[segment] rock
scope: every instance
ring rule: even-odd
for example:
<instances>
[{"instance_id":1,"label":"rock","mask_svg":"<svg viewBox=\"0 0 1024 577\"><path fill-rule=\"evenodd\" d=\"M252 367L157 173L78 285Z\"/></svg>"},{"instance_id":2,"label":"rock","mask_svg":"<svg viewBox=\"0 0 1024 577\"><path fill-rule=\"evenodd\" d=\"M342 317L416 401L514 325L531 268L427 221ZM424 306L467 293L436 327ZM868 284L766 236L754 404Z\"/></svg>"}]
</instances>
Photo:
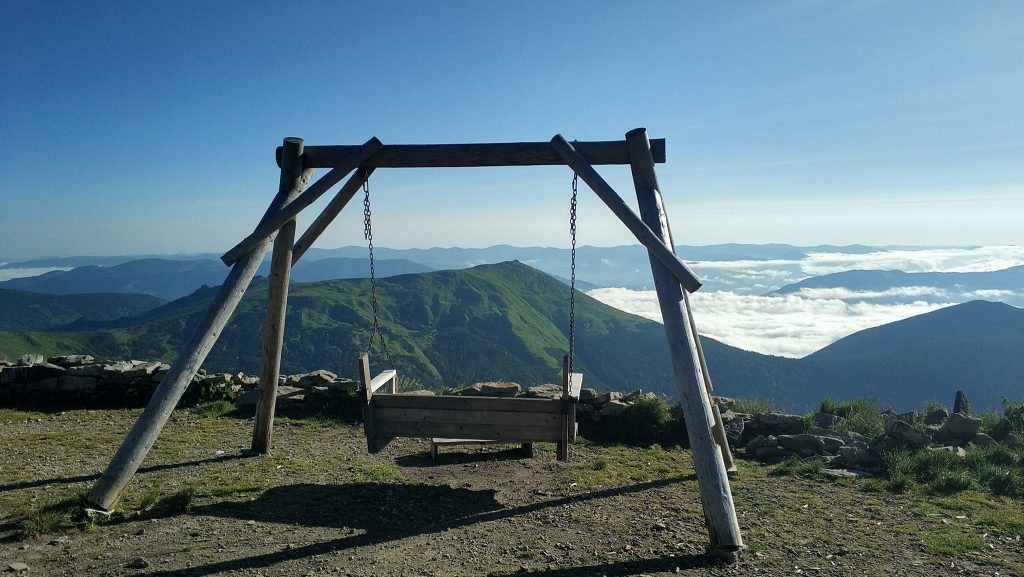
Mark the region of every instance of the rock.
<instances>
[{"instance_id":1,"label":"rock","mask_svg":"<svg viewBox=\"0 0 1024 577\"><path fill-rule=\"evenodd\" d=\"M581 388L579 400L585 403L594 401L597 396L598 396L596 390L592 388Z\"/></svg>"},{"instance_id":2,"label":"rock","mask_svg":"<svg viewBox=\"0 0 1024 577\"><path fill-rule=\"evenodd\" d=\"M750 454L753 454L759 448L765 444L766 439L766 435L758 435L750 440L745 447L745 451Z\"/></svg>"},{"instance_id":3,"label":"rock","mask_svg":"<svg viewBox=\"0 0 1024 577\"><path fill-rule=\"evenodd\" d=\"M306 390L286 385L279 385L277 391L277 404L284 402L293 403L302 402L305 400ZM260 389L252 389L241 394L235 399L235 405L239 407L248 407L257 405L260 395Z\"/></svg>"},{"instance_id":4,"label":"rock","mask_svg":"<svg viewBox=\"0 0 1024 577\"><path fill-rule=\"evenodd\" d=\"M983 433L977 433L972 440L974 444L980 447L988 447L993 446L999 444L996 440L987 434Z\"/></svg>"},{"instance_id":5,"label":"rock","mask_svg":"<svg viewBox=\"0 0 1024 577\"><path fill-rule=\"evenodd\" d=\"M7 571L16 573L29 572L29 566L24 563L20 562L13 562L7 565Z\"/></svg>"},{"instance_id":6,"label":"rock","mask_svg":"<svg viewBox=\"0 0 1024 577\"><path fill-rule=\"evenodd\" d=\"M949 418L943 427L953 438L965 441L971 440L978 432L982 424L982 419L968 416L962 413L954 412Z\"/></svg>"},{"instance_id":7,"label":"rock","mask_svg":"<svg viewBox=\"0 0 1024 577\"><path fill-rule=\"evenodd\" d=\"M522 388L518 383L510 382L486 382L480 384L481 396L496 397L513 397L517 396L522 392Z\"/></svg>"},{"instance_id":8,"label":"rock","mask_svg":"<svg viewBox=\"0 0 1024 577\"><path fill-rule=\"evenodd\" d=\"M943 408L938 408L927 413L924 418L924 423L928 425L941 425L945 423L949 416L949 413Z\"/></svg>"},{"instance_id":9,"label":"rock","mask_svg":"<svg viewBox=\"0 0 1024 577\"><path fill-rule=\"evenodd\" d=\"M744 433L745 422L742 416L725 410L721 415L724 428L728 444L735 447L740 443Z\"/></svg>"},{"instance_id":10,"label":"rock","mask_svg":"<svg viewBox=\"0 0 1024 577\"><path fill-rule=\"evenodd\" d=\"M908 412L899 414L895 416L895 419L905 422L909 424L914 425L920 423L922 419L920 414L916 411L910 411Z\"/></svg>"},{"instance_id":11,"label":"rock","mask_svg":"<svg viewBox=\"0 0 1024 577\"><path fill-rule=\"evenodd\" d=\"M79 366L91 364L95 362L94 356L86 355L65 355L65 356L49 357L46 362L60 366L66 369L75 366Z\"/></svg>"},{"instance_id":12,"label":"rock","mask_svg":"<svg viewBox=\"0 0 1024 577\"><path fill-rule=\"evenodd\" d=\"M199 377L199 382L206 386L215 387L221 387L233 384L233 376L227 373L212 373L214 374L209 374Z\"/></svg>"},{"instance_id":13,"label":"rock","mask_svg":"<svg viewBox=\"0 0 1024 577\"><path fill-rule=\"evenodd\" d=\"M88 376L66 375L59 379L61 390L71 392L88 392L95 391L98 383L98 378Z\"/></svg>"},{"instance_id":14,"label":"rock","mask_svg":"<svg viewBox=\"0 0 1024 577\"><path fill-rule=\"evenodd\" d=\"M796 435L780 435L777 437L778 443L781 447L788 450L797 452L805 456L820 455L825 452L825 446L822 437L808 434L798 434Z\"/></svg>"},{"instance_id":15,"label":"rock","mask_svg":"<svg viewBox=\"0 0 1024 577\"><path fill-rule=\"evenodd\" d=\"M932 442L938 445L953 445L956 441L944 426L932 432Z\"/></svg>"},{"instance_id":16,"label":"rock","mask_svg":"<svg viewBox=\"0 0 1024 577\"><path fill-rule=\"evenodd\" d=\"M32 354L27 354L19 357L16 362L17 366L30 366L36 364L40 364L44 362L44 358L42 355Z\"/></svg>"},{"instance_id":17,"label":"rock","mask_svg":"<svg viewBox=\"0 0 1024 577\"><path fill-rule=\"evenodd\" d=\"M627 394L622 396L621 400L626 403L631 403L641 398L644 394L642 389L637 389Z\"/></svg>"},{"instance_id":18,"label":"rock","mask_svg":"<svg viewBox=\"0 0 1024 577\"><path fill-rule=\"evenodd\" d=\"M943 451L952 453L960 457L966 457L966 451L962 447L952 446L942 446L940 447L928 447L927 450L934 452L938 452Z\"/></svg>"},{"instance_id":19,"label":"rock","mask_svg":"<svg viewBox=\"0 0 1024 577\"><path fill-rule=\"evenodd\" d=\"M417 390L413 391L410 391L403 393L404 395L415 396L435 396L435 392L428 390Z\"/></svg>"},{"instance_id":20,"label":"rock","mask_svg":"<svg viewBox=\"0 0 1024 577\"><path fill-rule=\"evenodd\" d=\"M953 414L959 413L963 415L970 415L970 405L966 394L961 390L956 390L953 408Z\"/></svg>"},{"instance_id":21,"label":"rock","mask_svg":"<svg viewBox=\"0 0 1024 577\"><path fill-rule=\"evenodd\" d=\"M31 366L26 369L27 373L26 377L28 381L39 381L47 379L57 379L65 375L67 371L65 368L49 363L38 363Z\"/></svg>"},{"instance_id":22,"label":"rock","mask_svg":"<svg viewBox=\"0 0 1024 577\"><path fill-rule=\"evenodd\" d=\"M464 396L481 396L482 392L482 384L475 384L452 392L453 395Z\"/></svg>"},{"instance_id":23,"label":"rock","mask_svg":"<svg viewBox=\"0 0 1024 577\"><path fill-rule=\"evenodd\" d=\"M101 377L104 365L100 364L88 364L84 365L67 367L66 375L82 376L95 377Z\"/></svg>"},{"instance_id":24,"label":"rock","mask_svg":"<svg viewBox=\"0 0 1024 577\"><path fill-rule=\"evenodd\" d=\"M619 415L629 407L629 404L617 399L616 400L612 400L601 406L600 413L602 417Z\"/></svg>"},{"instance_id":25,"label":"rock","mask_svg":"<svg viewBox=\"0 0 1024 577\"><path fill-rule=\"evenodd\" d=\"M855 431L847 431L841 434L844 441L848 444L853 444L858 442L862 443L866 446L871 444L872 440L870 437Z\"/></svg>"},{"instance_id":26,"label":"rock","mask_svg":"<svg viewBox=\"0 0 1024 577\"><path fill-rule=\"evenodd\" d=\"M599 407L609 402L623 399L622 398L622 393L612 391L614 392L608 392L602 393L594 398L593 404Z\"/></svg>"},{"instance_id":27,"label":"rock","mask_svg":"<svg viewBox=\"0 0 1024 577\"><path fill-rule=\"evenodd\" d=\"M337 375L329 371L323 370L317 370L311 372L293 375L289 376L286 380L286 385L294 387L308 389L314 386L326 386L336 381Z\"/></svg>"},{"instance_id":28,"label":"rock","mask_svg":"<svg viewBox=\"0 0 1024 577\"><path fill-rule=\"evenodd\" d=\"M557 384L545 384L536 386L529 387L523 396L530 398L560 399L562 395L562 386Z\"/></svg>"},{"instance_id":29,"label":"rock","mask_svg":"<svg viewBox=\"0 0 1024 577\"><path fill-rule=\"evenodd\" d=\"M755 414L748 425L752 430L752 434L775 435L795 435L803 432L803 416L786 414L771 412L773 413Z\"/></svg>"},{"instance_id":30,"label":"rock","mask_svg":"<svg viewBox=\"0 0 1024 577\"><path fill-rule=\"evenodd\" d=\"M915 428L907 422L900 420L892 420L887 423L885 427L885 433L889 436L896 440L913 447L923 447L928 444L929 438L927 434Z\"/></svg>"},{"instance_id":31,"label":"rock","mask_svg":"<svg viewBox=\"0 0 1024 577\"><path fill-rule=\"evenodd\" d=\"M834 414L818 412L814 414L813 421L816 426L824 429L831 430L836 426L846 421L844 418Z\"/></svg>"},{"instance_id":32,"label":"rock","mask_svg":"<svg viewBox=\"0 0 1024 577\"><path fill-rule=\"evenodd\" d=\"M142 378L149 378L154 371L161 365L157 362L137 364L130 362L118 362L103 367L101 376L104 381L109 384L131 384L135 381Z\"/></svg>"},{"instance_id":33,"label":"rock","mask_svg":"<svg viewBox=\"0 0 1024 577\"><path fill-rule=\"evenodd\" d=\"M240 372L232 377L232 383L239 386L244 390L248 390L259 386L259 377L247 375L241 372Z\"/></svg>"},{"instance_id":34,"label":"rock","mask_svg":"<svg viewBox=\"0 0 1024 577\"><path fill-rule=\"evenodd\" d=\"M47 378L43 379L31 381L27 383L26 390L27 394L40 393L50 393L60 391L60 385L59 387L60 380L57 378Z\"/></svg>"},{"instance_id":35,"label":"rock","mask_svg":"<svg viewBox=\"0 0 1024 577\"><path fill-rule=\"evenodd\" d=\"M721 413L725 413L731 410L735 403L735 400L731 398L718 396L712 396L712 401L718 406Z\"/></svg>"},{"instance_id":36,"label":"rock","mask_svg":"<svg viewBox=\"0 0 1024 577\"><path fill-rule=\"evenodd\" d=\"M875 475L862 471L856 471L845 469L823 469L822 473L827 478L832 480L851 479L857 479L873 477Z\"/></svg>"},{"instance_id":37,"label":"rock","mask_svg":"<svg viewBox=\"0 0 1024 577\"><path fill-rule=\"evenodd\" d=\"M864 467L877 465L880 460L878 455L866 448L851 446L844 446L839 449L839 460L845 467Z\"/></svg>"},{"instance_id":38,"label":"rock","mask_svg":"<svg viewBox=\"0 0 1024 577\"><path fill-rule=\"evenodd\" d=\"M143 557L139 557L127 564L127 568L138 569L144 569L149 567L150 563Z\"/></svg>"}]
</instances>

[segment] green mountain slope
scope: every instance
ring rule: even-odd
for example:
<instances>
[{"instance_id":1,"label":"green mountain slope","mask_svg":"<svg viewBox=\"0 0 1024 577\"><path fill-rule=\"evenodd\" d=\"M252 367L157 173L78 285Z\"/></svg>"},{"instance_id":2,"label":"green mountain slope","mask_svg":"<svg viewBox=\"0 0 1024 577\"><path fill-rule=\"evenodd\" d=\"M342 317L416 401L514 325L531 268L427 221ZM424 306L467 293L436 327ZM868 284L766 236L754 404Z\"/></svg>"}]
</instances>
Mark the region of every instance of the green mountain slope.
<instances>
[{"instance_id":1,"label":"green mountain slope","mask_svg":"<svg viewBox=\"0 0 1024 577\"><path fill-rule=\"evenodd\" d=\"M425 384L456 386L479 381L509 379L528 385L558 381L562 356L567 348L568 286L517 261L462 270L399 276L378 280L382 326L399 373L420 380ZM366 347L372 323L369 282L363 279L293 284L289 298L282 370L288 374L322 367L353 376L357 357ZM618 389L642 388L675 396L662 325L612 308L582 294L577 294L577 368L585 373L587 386ZM64 344L67 350L107 357L158 358L171 361L218 289L205 287L188 296L127 320L93 325L89 331L77 333L0 333L0 354L11 356ZM204 365L208 370L258 372L265 311L266 282L258 279L248 292ZM791 361L744 351L704 338L717 388L725 393L767 397L780 384ZM389 364L375 344L372 362L377 369Z\"/></svg>"},{"instance_id":2,"label":"green mountain slope","mask_svg":"<svg viewBox=\"0 0 1024 577\"><path fill-rule=\"evenodd\" d=\"M16 290L0 289L0 330L47 330L84 320L95 321L106 321L130 316L134 316L163 304L165 300L147 295L106 293L51 295Z\"/></svg>"}]
</instances>

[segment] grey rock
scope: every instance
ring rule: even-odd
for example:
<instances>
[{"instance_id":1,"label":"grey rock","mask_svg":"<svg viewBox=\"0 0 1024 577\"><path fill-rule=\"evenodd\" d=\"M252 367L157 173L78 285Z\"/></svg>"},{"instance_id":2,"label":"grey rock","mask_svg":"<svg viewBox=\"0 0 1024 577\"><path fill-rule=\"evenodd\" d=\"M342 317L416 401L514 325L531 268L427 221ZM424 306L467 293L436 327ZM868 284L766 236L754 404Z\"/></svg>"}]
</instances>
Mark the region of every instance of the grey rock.
<instances>
[{"instance_id":1,"label":"grey rock","mask_svg":"<svg viewBox=\"0 0 1024 577\"><path fill-rule=\"evenodd\" d=\"M956 390L953 409L953 413L959 413L965 415L970 415L970 405L967 397L964 391L960 390Z\"/></svg>"},{"instance_id":2,"label":"grey rock","mask_svg":"<svg viewBox=\"0 0 1024 577\"><path fill-rule=\"evenodd\" d=\"M823 429L831 430L836 426L844 422L844 418L837 415L819 412L814 414L813 419L814 425Z\"/></svg>"},{"instance_id":3,"label":"grey rock","mask_svg":"<svg viewBox=\"0 0 1024 577\"><path fill-rule=\"evenodd\" d=\"M530 398L559 399L562 395L562 386L557 384L546 384L530 387L526 390L524 396Z\"/></svg>"},{"instance_id":4,"label":"grey rock","mask_svg":"<svg viewBox=\"0 0 1024 577\"><path fill-rule=\"evenodd\" d=\"M859 442L869 445L873 440L869 437L855 431L847 431L842 434L842 438L849 444Z\"/></svg>"},{"instance_id":5,"label":"grey rock","mask_svg":"<svg viewBox=\"0 0 1024 577\"><path fill-rule=\"evenodd\" d=\"M78 366L72 366L67 368L67 375L95 377L101 377L104 364L89 364Z\"/></svg>"},{"instance_id":6,"label":"grey rock","mask_svg":"<svg viewBox=\"0 0 1024 577\"><path fill-rule=\"evenodd\" d=\"M286 382L287 385L299 388L311 388L315 386L326 386L336 381L337 375L329 371L323 370L310 371L312 372L293 375L289 376Z\"/></svg>"},{"instance_id":7,"label":"grey rock","mask_svg":"<svg viewBox=\"0 0 1024 577\"><path fill-rule=\"evenodd\" d=\"M922 421L921 415L916 411L911 411L899 414L895 416L895 420L900 420L912 425L919 423Z\"/></svg>"},{"instance_id":8,"label":"grey rock","mask_svg":"<svg viewBox=\"0 0 1024 577\"><path fill-rule=\"evenodd\" d=\"M630 405L620 400L616 399L608 402L601 406L600 413L602 417L607 416L614 416L619 415L627 409Z\"/></svg>"},{"instance_id":9,"label":"grey rock","mask_svg":"<svg viewBox=\"0 0 1024 577\"><path fill-rule=\"evenodd\" d=\"M19 366L30 366L35 364L39 364L44 362L44 358L42 355L32 354L27 354L19 357L15 363Z\"/></svg>"},{"instance_id":10,"label":"grey rock","mask_svg":"<svg viewBox=\"0 0 1024 577\"><path fill-rule=\"evenodd\" d=\"M983 433L979 433L974 436L971 442L980 447L989 447L999 444L996 440L987 434Z\"/></svg>"},{"instance_id":11,"label":"grey rock","mask_svg":"<svg viewBox=\"0 0 1024 577\"><path fill-rule=\"evenodd\" d=\"M67 371L65 368L49 363L38 363L26 368L28 381L37 381L47 379L54 379L59 378L65 375Z\"/></svg>"},{"instance_id":12,"label":"grey rock","mask_svg":"<svg viewBox=\"0 0 1024 577\"><path fill-rule=\"evenodd\" d=\"M953 438L965 441L971 440L978 432L982 424L982 419L968 416L962 413L954 412L949 418L943 427Z\"/></svg>"},{"instance_id":13,"label":"grey rock","mask_svg":"<svg viewBox=\"0 0 1024 577\"><path fill-rule=\"evenodd\" d=\"M844 469L824 469L822 472L825 477L831 480L854 479L869 478L875 476L864 471Z\"/></svg>"},{"instance_id":14,"label":"grey rock","mask_svg":"<svg viewBox=\"0 0 1024 577\"><path fill-rule=\"evenodd\" d=\"M151 375L161 364L157 362L153 362L138 364L130 362L120 362L104 366L102 370L102 375L103 380L111 384L130 384L139 379L145 378L148 379Z\"/></svg>"},{"instance_id":15,"label":"grey rock","mask_svg":"<svg viewBox=\"0 0 1024 577\"><path fill-rule=\"evenodd\" d=\"M290 403L299 403L304 401L308 390L286 385L279 385L277 389L277 404ZM238 396L235 400L235 405L239 407L251 407L257 404L260 397L260 389L251 389Z\"/></svg>"},{"instance_id":16,"label":"grey rock","mask_svg":"<svg viewBox=\"0 0 1024 577\"><path fill-rule=\"evenodd\" d=\"M644 396L644 393L642 389L637 389L622 396L621 400L627 403L631 403Z\"/></svg>"},{"instance_id":17,"label":"grey rock","mask_svg":"<svg viewBox=\"0 0 1024 577\"><path fill-rule=\"evenodd\" d=\"M943 425L949 417L949 413L943 408L938 408L926 414L924 420L925 424L930 425Z\"/></svg>"},{"instance_id":18,"label":"grey rock","mask_svg":"<svg viewBox=\"0 0 1024 577\"><path fill-rule=\"evenodd\" d=\"M609 392L602 393L595 397L593 404L599 407L609 402L623 399L622 398L622 393L613 391Z\"/></svg>"},{"instance_id":19,"label":"grey rock","mask_svg":"<svg viewBox=\"0 0 1024 577\"><path fill-rule=\"evenodd\" d=\"M481 387L481 395L491 397L514 397L522 393L522 388L518 383L510 382L487 382L485 383L480 383Z\"/></svg>"},{"instance_id":20,"label":"grey rock","mask_svg":"<svg viewBox=\"0 0 1024 577\"><path fill-rule=\"evenodd\" d=\"M767 437L764 435L759 435L749 440L745 447L745 452L752 454L759 448L765 445Z\"/></svg>"},{"instance_id":21,"label":"grey rock","mask_svg":"<svg viewBox=\"0 0 1024 577\"><path fill-rule=\"evenodd\" d=\"M943 426L935 431L932 435L932 442L938 445L953 445L957 440L951 435L947 429Z\"/></svg>"},{"instance_id":22,"label":"grey rock","mask_svg":"<svg viewBox=\"0 0 1024 577\"><path fill-rule=\"evenodd\" d=\"M780 435L777 437L778 443L782 448L799 453L806 456L823 454L825 451L825 446L822 437L803 433L795 435Z\"/></svg>"},{"instance_id":23,"label":"grey rock","mask_svg":"<svg viewBox=\"0 0 1024 577\"><path fill-rule=\"evenodd\" d=\"M63 356L49 357L46 362L66 368L91 364L95 362L94 356L86 355L67 355Z\"/></svg>"},{"instance_id":24,"label":"grey rock","mask_svg":"<svg viewBox=\"0 0 1024 577\"><path fill-rule=\"evenodd\" d=\"M98 378L88 376L66 375L59 379L61 390L71 392L88 392L95 391L98 383Z\"/></svg>"},{"instance_id":25,"label":"grey rock","mask_svg":"<svg viewBox=\"0 0 1024 577\"><path fill-rule=\"evenodd\" d=\"M598 396L596 390L592 388L581 388L579 400L585 403L594 401L597 396Z\"/></svg>"},{"instance_id":26,"label":"grey rock","mask_svg":"<svg viewBox=\"0 0 1024 577\"><path fill-rule=\"evenodd\" d=\"M421 390L410 391L403 393L404 395L415 396L435 396L435 393L433 391L421 389Z\"/></svg>"},{"instance_id":27,"label":"grey rock","mask_svg":"<svg viewBox=\"0 0 1024 577\"><path fill-rule=\"evenodd\" d=\"M753 434L776 435L795 435L803 432L803 417L792 414L774 413L755 414L752 418L748 426L752 429Z\"/></svg>"},{"instance_id":28,"label":"grey rock","mask_svg":"<svg viewBox=\"0 0 1024 577\"><path fill-rule=\"evenodd\" d=\"M13 562L8 565L6 570L10 572L17 573L29 572L29 567L27 564L20 562Z\"/></svg>"},{"instance_id":29,"label":"grey rock","mask_svg":"<svg viewBox=\"0 0 1024 577\"><path fill-rule=\"evenodd\" d=\"M730 411L735 403L735 399L726 397L718 396L713 396L712 400L719 408L720 412L724 413Z\"/></svg>"},{"instance_id":30,"label":"grey rock","mask_svg":"<svg viewBox=\"0 0 1024 577\"><path fill-rule=\"evenodd\" d=\"M864 447L852 446L844 446L839 449L839 458L846 467L861 467L877 465L880 460L878 454Z\"/></svg>"},{"instance_id":31,"label":"grey rock","mask_svg":"<svg viewBox=\"0 0 1024 577\"><path fill-rule=\"evenodd\" d=\"M743 436L745 422L742 416L731 412L727 411L721 414L723 425L729 446L737 446L740 442Z\"/></svg>"},{"instance_id":32,"label":"grey rock","mask_svg":"<svg viewBox=\"0 0 1024 577\"><path fill-rule=\"evenodd\" d=\"M452 392L453 395L462 396L482 396L482 384L475 384Z\"/></svg>"},{"instance_id":33,"label":"grey rock","mask_svg":"<svg viewBox=\"0 0 1024 577\"><path fill-rule=\"evenodd\" d=\"M138 569L144 569L149 567L150 563L143 557L139 557L127 564L127 568Z\"/></svg>"},{"instance_id":34,"label":"grey rock","mask_svg":"<svg viewBox=\"0 0 1024 577\"><path fill-rule=\"evenodd\" d=\"M923 447L928 444L929 438L927 434L915 428L907 422L900 420L892 420L886 424L885 433L894 439L913 447Z\"/></svg>"},{"instance_id":35,"label":"grey rock","mask_svg":"<svg viewBox=\"0 0 1024 577\"><path fill-rule=\"evenodd\" d=\"M357 381L350 379L340 378L325 387L329 390L333 390L354 391L358 389L359 385Z\"/></svg>"}]
</instances>

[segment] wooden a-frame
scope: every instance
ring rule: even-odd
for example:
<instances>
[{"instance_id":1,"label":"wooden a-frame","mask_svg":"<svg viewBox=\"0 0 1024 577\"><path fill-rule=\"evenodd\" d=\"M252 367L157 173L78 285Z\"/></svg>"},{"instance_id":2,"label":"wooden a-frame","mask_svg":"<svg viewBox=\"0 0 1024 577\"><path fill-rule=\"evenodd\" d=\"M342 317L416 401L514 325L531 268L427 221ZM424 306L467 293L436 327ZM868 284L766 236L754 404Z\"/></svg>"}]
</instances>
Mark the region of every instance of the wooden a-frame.
<instances>
[{"instance_id":1,"label":"wooden a-frame","mask_svg":"<svg viewBox=\"0 0 1024 577\"><path fill-rule=\"evenodd\" d=\"M645 128L628 131L624 141L570 142L558 134L548 143L451 144L441 145L385 145L373 137L361 146L305 146L300 138L286 138L276 154L281 171L279 191L254 231L221 258L231 269L215 298L106 469L88 496L90 504L103 511L112 510L219 336L267 253L273 248L260 391L252 449L263 454L270 450L290 272L292 267L348 203L376 168L567 165L585 182L648 250L679 396L681 400L712 550L731 555L743 546L727 474L734 468L717 406L710 400L711 384L687 295L700 287L700 281L676 255L654 164L665 162L665 140L649 140ZM640 212L638 216L592 166L608 164L630 164ZM349 179L302 236L295 241L296 216L351 173ZM331 168L325 175L306 188L316 168Z\"/></svg>"}]
</instances>

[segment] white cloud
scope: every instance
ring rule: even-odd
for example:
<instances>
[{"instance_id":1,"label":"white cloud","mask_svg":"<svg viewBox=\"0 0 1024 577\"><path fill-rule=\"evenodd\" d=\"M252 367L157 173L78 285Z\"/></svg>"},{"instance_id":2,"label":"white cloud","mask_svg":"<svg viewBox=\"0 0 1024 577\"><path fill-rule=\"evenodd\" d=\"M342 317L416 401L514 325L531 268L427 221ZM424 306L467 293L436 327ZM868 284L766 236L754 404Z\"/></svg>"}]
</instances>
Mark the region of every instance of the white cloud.
<instances>
[{"instance_id":1,"label":"white cloud","mask_svg":"<svg viewBox=\"0 0 1024 577\"><path fill-rule=\"evenodd\" d=\"M848 303L836 298L807 298L797 295L772 296L741 295L728 291L700 292L690 295L696 323L701 333L736 347L768 354L791 357L802 357L857 331L932 311L953 304L917 302L898 304L887 304L860 302ZM619 288L602 288L588 292L591 296L611 306L660 322L659 306L655 291L637 291Z\"/></svg>"},{"instance_id":2,"label":"white cloud","mask_svg":"<svg viewBox=\"0 0 1024 577\"><path fill-rule=\"evenodd\" d=\"M814 288L805 287L794 293L798 296L811 299L838 299L846 301L855 300L869 300L918 298L925 297L950 300L954 298L948 291L936 287L922 286L911 286L907 287L895 287L880 291L851 290L843 287Z\"/></svg>"},{"instance_id":3,"label":"white cloud","mask_svg":"<svg viewBox=\"0 0 1024 577\"><path fill-rule=\"evenodd\" d=\"M1000 270L1019 265L1024 264L1024 246L1004 245L1006 246L987 246L967 248L944 248L913 250L897 250L881 251L864 254L826 253L811 253L800 263L802 271L810 276L814 276L852 270L901 270L905 272L979 272Z\"/></svg>"}]
</instances>

